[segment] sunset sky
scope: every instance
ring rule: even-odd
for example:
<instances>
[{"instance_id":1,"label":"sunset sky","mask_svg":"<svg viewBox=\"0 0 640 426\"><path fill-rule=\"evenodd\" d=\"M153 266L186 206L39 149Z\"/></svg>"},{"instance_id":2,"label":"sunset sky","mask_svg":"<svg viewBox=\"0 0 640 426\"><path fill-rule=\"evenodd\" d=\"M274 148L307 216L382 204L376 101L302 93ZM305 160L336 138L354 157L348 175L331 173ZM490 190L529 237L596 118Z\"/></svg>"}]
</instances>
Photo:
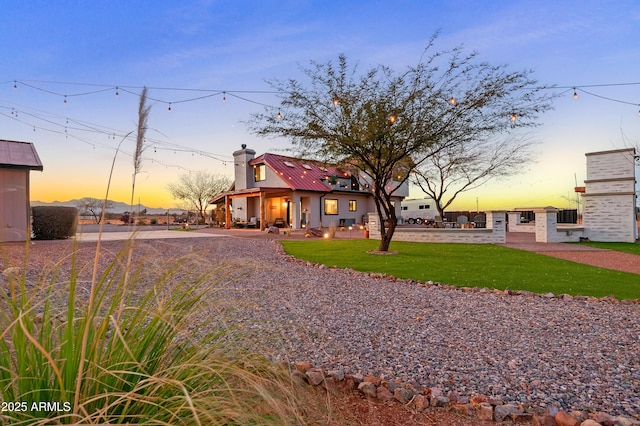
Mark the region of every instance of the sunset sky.
<instances>
[{"instance_id":1,"label":"sunset sky","mask_svg":"<svg viewBox=\"0 0 640 426\"><path fill-rule=\"evenodd\" d=\"M152 106L141 172L136 179L135 202L162 209L177 206L166 187L181 174L201 170L232 176L231 153L245 143L259 154L289 149L288 140L258 138L246 129L245 122L264 105L278 105L265 80L300 78L299 66L334 59L342 53L365 69L381 63L400 71L417 62L429 38L439 29L436 51L462 45L479 53L480 59L495 64L507 64L511 70L532 69L539 83L557 86L556 93L566 92L554 102L554 109L541 117L541 126L535 130L537 162L524 166L521 173L506 180L492 182L461 197L449 210L548 206L573 207L573 187L585 180L585 153L640 145L640 4L634 0L590 1L346 1L101 1L26 1L5 0L0 3L0 139L34 142L45 169L31 174L31 200L62 201L85 196L103 198L115 152L124 135L136 128L138 93L147 85ZM129 203L131 188L133 140L125 140L116 158L110 199Z\"/></svg>"}]
</instances>

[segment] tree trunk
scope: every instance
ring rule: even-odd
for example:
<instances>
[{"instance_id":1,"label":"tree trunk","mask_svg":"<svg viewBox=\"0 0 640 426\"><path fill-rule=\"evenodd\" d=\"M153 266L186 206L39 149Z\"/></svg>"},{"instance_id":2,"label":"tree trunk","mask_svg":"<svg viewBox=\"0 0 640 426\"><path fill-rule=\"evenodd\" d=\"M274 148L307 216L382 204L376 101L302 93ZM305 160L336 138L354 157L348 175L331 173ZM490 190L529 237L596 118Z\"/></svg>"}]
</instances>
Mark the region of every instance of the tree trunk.
<instances>
[{"instance_id":1,"label":"tree trunk","mask_svg":"<svg viewBox=\"0 0 640 426\"><path fill-rule=\"evenodd\" d=\"M393 217L388 219L389 226L387 230L384 219L379 215L380 224L381 232L381 240L377 251L388 251L397 223L397 218Z\"/></svg>"}]
</instances>

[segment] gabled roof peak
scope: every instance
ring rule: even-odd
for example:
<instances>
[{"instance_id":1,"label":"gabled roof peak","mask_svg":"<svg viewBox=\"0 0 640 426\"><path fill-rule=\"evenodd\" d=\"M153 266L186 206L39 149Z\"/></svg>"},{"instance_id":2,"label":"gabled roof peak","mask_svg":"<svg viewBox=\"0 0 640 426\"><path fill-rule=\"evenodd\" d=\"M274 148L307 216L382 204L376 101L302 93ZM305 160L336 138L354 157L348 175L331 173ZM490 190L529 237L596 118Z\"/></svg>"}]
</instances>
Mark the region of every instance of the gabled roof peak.
<instances>
[{"instance_id":1,"label":"gabled roof peak","mask_svg":"<svg viewBox=\"0 0 640 426\"><path fill-rule=\"evenodd\" d=\"M255 166L259 164L267 164L291 189L298 190L305 190L326 192L330 190L329 185L325 182L329 177L336 176L343 178L351 178L350 173L344 171L335 166L318 161L303 159L270 153L264 153L249 162L250 165Z\"/></svg>"}]
</instances>

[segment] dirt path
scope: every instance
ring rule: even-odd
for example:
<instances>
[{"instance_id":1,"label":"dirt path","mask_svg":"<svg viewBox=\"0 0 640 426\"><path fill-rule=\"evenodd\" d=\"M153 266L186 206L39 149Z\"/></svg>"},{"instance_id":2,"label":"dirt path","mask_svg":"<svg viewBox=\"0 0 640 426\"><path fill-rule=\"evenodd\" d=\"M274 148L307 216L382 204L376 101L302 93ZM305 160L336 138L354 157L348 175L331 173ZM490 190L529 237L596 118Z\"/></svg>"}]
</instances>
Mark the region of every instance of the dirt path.
<instances>
[{"instance_id":1,"label":"dirt path","mask_svg":"<svg viewBox=\"0 0 640 426\"><path fill-rule=\"evenodd\" d=\"M633 273L640 274L640 256L632 254L581 245L564 243L536 243L534 234L522 233L507 233L507 242L504 246L528 251L575 262L610 269Z\"/></svg>"}]
</instances>

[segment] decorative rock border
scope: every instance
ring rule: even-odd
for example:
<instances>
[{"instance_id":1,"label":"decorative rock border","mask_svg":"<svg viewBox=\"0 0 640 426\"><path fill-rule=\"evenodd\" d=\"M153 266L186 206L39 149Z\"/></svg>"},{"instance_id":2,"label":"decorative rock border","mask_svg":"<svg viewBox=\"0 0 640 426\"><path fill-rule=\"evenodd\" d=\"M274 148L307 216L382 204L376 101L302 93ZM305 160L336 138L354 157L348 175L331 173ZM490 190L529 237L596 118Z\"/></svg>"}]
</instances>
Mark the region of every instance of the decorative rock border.
<instances>
[{"instance_id":1,"label":"decorative rock border","mask_svg":"<svg viewBox=\"0 0 640 426\"><path fill-rule=\"evenodd\" d=\"M328 392L345 391L358 391L368 399L384 402L394 401L419 412L432 407L449 410L463 416L486 421L502 422L509 421L519 424L532 424L536 426L639 426L640 421L621 416L615 416L602 412L587 413L580 411L564 412L554 405L544 409L506 403L500 399L479 395L468 397L461 397L452 392L444 395L442 389L437 387L417 388L414 384L402 383L398 380L388 381L372 376L364 376L360 374L346 374L343 369L326 371L307 362L298 362L290 367L292 377L302 383L312 386L320 386Z\"/></svg>"},{"instance_id":2,"label":"decorative rock border","mask_svg":"<svg viewBox=\"0 0 640 426\"><path fill-rule=\"evenodd\" d=\"M622 416L615 416L602 412L587 413L582 411L564 412L557 406L539 407L510 404L499 398L482 395L475 395L470 397L460 396L452 392L444 395L441 388L435 387L418 389L414 384L402 383L398 380L388 381L377 377L358 374L345 374L343 369L326 371L307 362L298 362L291 368L293 377L312 386L321 386L328 391L343 390L353 391L357 390L368 398L383 401L395 401L420 412L430 407L445 408L464 416L497 422L510 421L521 424L531 424L538 426L640 426L640 421ZM601 298L548 293L542 294L519 290L458 287L430 281L422 282L410 279L400 279L388 274L359 272L354 270L328 266L298 259L286 253L280 241L274 240L277 253L287 261L318 269L340 269L357 274L363 274L371 278L426 287L436 286L443 289L453 291L484 293L492 293L511 296L532 297L547 299L560 299L564 301L580 300L592 303L604 302L626 304L640 304L640 299L630 300L619 300L612 296L606 296Z\"/></svg>"}]
</instances>

